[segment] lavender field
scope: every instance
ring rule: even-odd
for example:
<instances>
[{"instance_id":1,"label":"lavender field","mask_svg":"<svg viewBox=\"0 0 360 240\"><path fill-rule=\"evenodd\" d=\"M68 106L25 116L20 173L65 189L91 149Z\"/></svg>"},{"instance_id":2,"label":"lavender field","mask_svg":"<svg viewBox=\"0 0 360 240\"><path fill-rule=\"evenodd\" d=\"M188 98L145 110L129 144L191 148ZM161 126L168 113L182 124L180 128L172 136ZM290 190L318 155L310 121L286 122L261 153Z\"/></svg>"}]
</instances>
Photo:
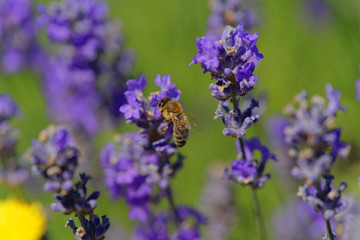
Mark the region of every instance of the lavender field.
<instances>
[{"instance_id":1,"label":"lavender field","mask_svg":"<svg viewBox=\"0 0 360 240\"><path fill-rule=\"evenodd\" d=\"M359 181L360 177L360 126L360 2L352 0L269 0L154 0L58 0L0 0L0 225L1 239L18 240L106 239L123 240L308 240L358 240L360 219Z\"/></svg>"}]
</instances>

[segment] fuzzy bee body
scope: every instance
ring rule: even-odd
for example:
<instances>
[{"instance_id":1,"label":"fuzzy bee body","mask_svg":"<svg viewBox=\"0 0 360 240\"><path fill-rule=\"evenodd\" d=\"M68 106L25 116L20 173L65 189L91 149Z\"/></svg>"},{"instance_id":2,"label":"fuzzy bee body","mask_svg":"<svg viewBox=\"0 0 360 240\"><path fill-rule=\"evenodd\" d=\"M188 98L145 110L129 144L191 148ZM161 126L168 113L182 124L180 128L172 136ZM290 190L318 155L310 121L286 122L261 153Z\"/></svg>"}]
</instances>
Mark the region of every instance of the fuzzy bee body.
<instances>
[{"instance_id":1,"label":"fuzzy bee body","mask_svg":"<svg viewBox=\"0 0 360 240\"><path fill-rule=\"evenodd\" d=\"M189 133L189 131L191 128L187 117L182 106L179 102L171 100L170 98L165 98L161 100L160 100L158 104L158 107L165 120L169 125L168 126L172 123L173 123L174 140L175 144L179 147L181 147L185 145L188 139Z\"/></svg>"}]
</instances>

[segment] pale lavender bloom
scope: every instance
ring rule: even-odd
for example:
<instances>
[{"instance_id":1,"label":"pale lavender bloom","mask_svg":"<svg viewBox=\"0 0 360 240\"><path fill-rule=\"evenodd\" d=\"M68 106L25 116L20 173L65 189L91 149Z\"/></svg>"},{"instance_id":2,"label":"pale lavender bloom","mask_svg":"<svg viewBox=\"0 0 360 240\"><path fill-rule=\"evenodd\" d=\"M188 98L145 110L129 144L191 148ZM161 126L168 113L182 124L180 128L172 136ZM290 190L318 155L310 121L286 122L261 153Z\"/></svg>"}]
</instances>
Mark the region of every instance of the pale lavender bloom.
<instances>
[{"instance_id":1,"label":"pale lavender bloom","mask_svg":"<svg viewBox=\"0 0 360 240\"><path fill-rule=\"evenodd\" d=\"M12 118L19 115L20 112L18 107L10 95L6 94L0 94L0 123L4 121L10 120Z\"/></svg>"},{"instance_id":2,"label":"pale lavender bloom","mask_svg":"<svg viewBox=\"0 0 360 240\"><path fill-rule=\"evenodd\" d=\"M1 163L0 176L0 183L3 183L9 186L17 186L25 182L30 176L29 170L17 155L16 149L16 145L19 138L19 130L13 127L10 122L14 117L19 116L20 112L18 105L14 101L10 95L6 94L0 94L0 159Z\"/></svg>"},{"instance_id":3,"label":"pale lavender bloom","mask_svg":"<svg viewBox=\"0 0 360 240\"><path fill-rule=\"evenodd\" d=\"M336 190L331 187L332 181L334 178L331 174L323 175L323 176L326 181L320 189L313 187L315 186L310 186L306 184L299 188L298 195L303 198L303 200L313 207L315 211L323 215L323 218L326 220L333 218L336 214L348 207L348 202L341 199L342 192L346 189L347 185L345 182L341 182L338 190Z\"/></svg>"},{"instance_id":4,"label":"pale lavender bloom","mask_svg":"<svg viewBox=\"0 0 360 240\"><path fill-rule=\"evenodd\" d=\"M259 120L260 116L253 114L253 110L259 106L257 101L254 99L252 99L248 108L243 111L238 107L234 109L230 109L229 105L229 101L220 101L218 107L215 112L215 119L221 118L226 128L223 129L223 135L238 138L244 137L246 133L248 128L250 128L252 124L257 123ZM233 105L238 106L240 98L238 98L234 101L238 101Z\"/></svg>"},{"instance_id":5,"label":"pale lavender bloom","mask_svg":"<svg viewBox=\"0 0 360 240\"><path fill-rule=\"evenodd\" d=\"M338 110L344 111L345 109L340 103L340 92L329 85L326 86L326 95L328 99L328 104L326 104L326 100L319 96L314 95L309 102L306 90L296 96L295 100L298 104L298 109L290 104L284 108L285 113L290 115L292 123L284 129L286 144L290 145L289 153L291 157L297 159L297 166L293 168L292 173L295 177L304 178L310 181L315 181L324 173L329 170L336 160L338 156L345 160L349 152L350 146L340 141L341 128L334 128L334 118Z\"/></svg>"},{"instance_id":6,"label":"pale lavender bloom","mask_svg":"<svg viewBox=\"0 0 360 240\"><path fill-rule=\"evenodd\" d=\"M356 93L356 97L359 102L360 102L360 78L358 79L357 79L355 83Z\"/></svg>"},{"instance_id":7,"label":"pale lavender bloom","mask_svg":"<svg viewBox=\"0 0 360 240\"><path fill-rule=\"evenodd\" d=\"M210 38L216 40L220 38L223 28L228 25L233 26L233 27L244 21L248 29L250 29L257 25L257 20L255 10L252 6L248 6L255 0L250 1L244 0L213 0L210 2L211 12L207 22L208 31L206 35Z\"/></svg>"},{"instance_id":8,"label":"pale lavender bloom","mask_svg":"<svg viewBox=\"0 0 360 240\"><path fill-rule=\"evenodd\" d=\"M63 127L50 126L41 132L38 139L32 141L32 148L30 148L31 161L33 165L33 172L43 176L47 181L44 187L45 191L65 194L71 190L73 186L72 181L75 170L78 164L78 158L79 152L75 144L73 139L69 134L67 130Z\"/></svg>"},{"instance_id":9,"label":"pale lavender bloom","mask_svg":"<svg viewBox=\"0 0 360 240\"><path fill-rule=\"evenodd\" d=\"M10 124L10 120L15 117L20 115L20 111L17 105L10 95L6 94L0 94L0 159L4 159L4 161L9 158L14 157L15 153L15 145L19 137L19 133L17 129L14 129L12 125ZM16 163L12 168L16 168Z\"/></svg>"},{"instance_id":10,"label":"pale lavender bloom","mask_svg":"<svg viewBox=\"0 0 360 240\"><path fill-rule=\"evenodd\" d=\"M1 69L6 73L16 73L24 69L25 67L32 66L38 70L42 69L42 65L46 63L44 54L39 47L39 45L36 39L37 32L33 4L33 0L2 0L0 3L0 43L1 65Z\"/></svg>"},{"instance_id":11,"label":"pale lavender bloom","mask_svg":"<svg viewBox=\"0 0 360 240\"><path fill-rule=\"evenodd\" d=\"M360 203L356 198L355 196L347 195L349 196L345 195L343 197L349 204L349 206L343 211L334 216L334 221L335 219L336 226L334 230L336 234L336 239L343 240L357 240L360 233L359 225L360 223Z\"/></svg>"},{"instance_id":12,"label":"pale lavender bloom","mask_svg":"<svg viewBox=\"0 0 360 240\"><path fill-rule=\"evenodd\" d=\"M108 20L108 7L105 2L93 0L63 0L59 2L54 2L41 9L40 23L45 27L48 38L58 46L57 50L44 74L44 92L48 102L48 107L51 117L58 122L66 124L88 135L92 135L98 132L103 125L113 125L120 116L118 109L125 101L125 82L131 72L134 55L131 51L123 50L123 40L120 26Z\"/></svg>"},{"instance_id":13,"label":"pale lavender bloom","mask_svg":"<svg viewBox=\"0 0 360 240\"><path fill-rule=\"evenodd\" d=\"M304 22L308 23L310 27L314 28L315 27L319 28L323 28L327 26L331 22L333 18L330 5L329 4L326 0L302 0L301 4L303 8L300 8L302 11Z\"/></svg>"}]
</instances>

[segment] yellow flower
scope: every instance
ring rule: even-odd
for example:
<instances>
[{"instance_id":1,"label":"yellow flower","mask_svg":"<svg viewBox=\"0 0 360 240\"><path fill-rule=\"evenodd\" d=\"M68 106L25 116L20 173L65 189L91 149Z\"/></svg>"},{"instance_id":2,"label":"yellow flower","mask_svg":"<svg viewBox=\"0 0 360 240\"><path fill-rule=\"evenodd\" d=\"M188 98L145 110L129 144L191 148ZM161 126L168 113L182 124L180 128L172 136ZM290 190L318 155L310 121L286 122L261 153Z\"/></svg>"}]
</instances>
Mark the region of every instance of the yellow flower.
<instances>
[{"instance_id":1,"label":"yellow flower","mask_svg":"<svg viewBox=\"0 0 360 240\"><path fill-rule=\"evenodd\" d=\"M36 202L31 204L12 198L4 200L0 200L0 239L13 240L39 240L43 235L45 230L46 224L46 220L44 211L41 204Z\"/></svg>"}]
</instances>

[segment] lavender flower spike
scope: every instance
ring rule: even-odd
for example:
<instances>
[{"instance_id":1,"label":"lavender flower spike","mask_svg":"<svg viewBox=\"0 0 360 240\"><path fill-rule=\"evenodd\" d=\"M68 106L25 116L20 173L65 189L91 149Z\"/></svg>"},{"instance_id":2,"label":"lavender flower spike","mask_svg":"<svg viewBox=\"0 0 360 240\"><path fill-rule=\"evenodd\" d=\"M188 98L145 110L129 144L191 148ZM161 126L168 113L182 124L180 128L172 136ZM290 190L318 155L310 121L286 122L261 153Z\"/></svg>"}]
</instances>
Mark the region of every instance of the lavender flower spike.
<instances>
[{"instance_id":1,"label":"lavender flower spike","mask_svg":"<svg viewBox=\"0 0 360 240\"><path fill-rule=\"evenodd\" d=\"M331 175L327 174L322 176L326 181L324 185L321 189L318 189L313 186L305 185L299 188L298 196L302 197L304 201L306 201L309 205L313 206L314 210L319 213L322 214L324 219L327 220L334 217L338 213L343 210L348 206L348 202L341 199L342 192L346 189L347 185L345 182L341 182L338 190L333 189L331 186L332 180L335 178Z\"/></svg>"},{"instance_id":2,"label":"lavender flower spike","mask_svg":"<svg viewBox=\"0 0 360 240\"><path fill-rule=\"evenodd\" d=\"M244 140L244 147L246 158L243 156L240 144L236 141L236 146L239 157L239 159L233 161L230 169L225 167L225 176L228 180L232 180L236 183L240 183L244 185L248 185L255 189L262 188L266 182L270 179L270 174L263 174L267 163L269 159L276 160L276 157L270 153L269 149L261 144L259 139L253 138L248 141ZM259 150L262 153L261 162L253 158L255 151Z\"/></svg>"},{"instance_id":3,"label":"lavender flower spike","mask_svg":"<svg viewBox=\"0 0 360 240\"><path fill-rule=\"evenodd\" d=\"M72 183L73 175L78 163L78 158L79 152L72 138L64 127L57 127L52 125L40 132L38 140L32 140L32 148L29 150L32 158L33 170L36 174L41 175L47 180L47 182L44 187L45 191L65 194L72 189L73 185Z\"/></svg>"},{"instance_id":4,"label":"lavender flower spike","mask_svg":"<svg viewBox=\"0 0 360 240\"><path fill-rule=\"evenodd\" d=\"M316 181L321 175L330 169L335 162L338 156L344 160L350 152L350 146L340 141L341 132L341 128L334 128L334 118L339 110L344 111L346 110L340 103L340 92L329 85L326 86L326 95L328 99L328 104L326 104L326 100L319 96L314 95L309 102L306 91L303 91L294 98L299 107L297 109L291 104L285 107L284 112L291 116L292 123L284 129L286 143L290 145L289 156L297 160L297 166L292 169L292 175L298 178L302 178L312 182Z\"/></svg>"},{"instance_id":5,"label":"lavender flower spike","mask_svg":"<svg viewBox=\"0 0 360 240\"><path fill-rule=\"evenodd\" d=\"M228 25L232 26L236 26L239 22L243 21L245 22L245 26L249 29L253 28L257 23L257 19L255 17L255 13L254 9L247 5L253 1L239 0L212 0L210 3L211 9L211 13L208 19L207 23L208 31L206 34L208 38L215 39L219 39L219 38L224 27Z\"/></svg>"},{"instance_id":6,"label":"lavender flower spike","mask_svg":"<svg viewBox=\"0 0 360 240\"><path fill-rule=\"evenodd\" d=\"M0 94L0 159L2 166L0 169L0 183L4 183L8 186L15 186L19 185L23 183L27 180L30 175L28 168L24 166L21 161L21 158L19 159L16 154L16 145L19 138L19 130L15 128L11 125L10 120L14 117L20 115L20 111L17 105L10 95L6 94Z\"/></svg>"},{"instance_id":7,"label":"lavender flower spike","mask_svg":"<svg viewBox=\"0 0 360 240\"><path fill-rule=\"evenodd\" d=\"M2 0L0 3L0 56L1 60L0 67L3 72L11 74L16 73L22 70L26 67L31 66L38 68L35 70L41 70L45 62L45 56L36 40L37 32L35 12L34 5L32 0Z\"/></svg>"},{"instance_id":8,"label":"lavender flower spike","mask_svg":"<svg viewBox=\"0 0 360 240\"><path fill-rule=\"evenodd\" d=\"M255 68L254 59L259 60L263 58L262 54L258 52L256 44L258 37L257 33L255 34L250 34L244 31L244 27L243 22L234 28L229 25L225 28L219 41L213 41L207 38L208 37L197 38L196 42L198 53L194 57L190 65L200 63L205 72L210 72L210 77L216 80L216 83L210 85L210 89L212 92L212 96L222 101L228 100L231 96L245 95L255 87L258 77L252 74Z\"/></svg>"},{"instance_id":9,"label":"lavender flower spike","mask_svg":"<svg viewBox=\"0 0 360 240\"><path fill-rule=\"evenodd\" d=\"M118 120L120 116L118 109L124 102L125 81L128 79L134 58L132 52L123 49L123 37L119 25L109 20L107 2L95 0L63 0L58 2L53 2L42 8L40 19L44 26L48 39L57 45L55 56L50 61L46 70L43 75L44 81L44 92L48 101L48 109L52 118L58 122L65 123L86 135L92 135L98 132L104 122L110 125Z\"/></svg>"},{"instance_id":10,"label":"lavender flower spike","mask_svg":"<svg viewBox=\"0 0 360 240\"><path fill-rule=\"evenodd\" d=\"M229 101L220 102L217 109L216 108L214 119L221 118L226 128L223 129L223 135L232 137L237 138L241 138L245 136L246 130L252 126L252 124L256 123L260 120L260 115L253 113L254 108L259 107L258 102L254 99L252 99L249 107L243 111L238 107L240 98L236 98L235 109L230 109L229 105Z\"/></svg>"},{"instance_id":11,"label":"lavender flower spike","mask_svg":"<svg viewBox=\"0 0 360 240\"><path fill-rule=\"evenodd\" d=\"M360 78L358 78L355 83L356 93L356 97L359 102L360 102Z\"/></svg>"},{"instance_id":12,"label":"lavender flower spike","mask_svg":"<svg viewBox=\"0 0 360 240\"><path fill-rule=\"evenodd\" d=\"M106 237L104 235L110 225L109 219L104 215L101 220L95 215L94 210L97 206L97 200L101 194L96 190L88 196L86 184L91 177L82 172L80 175L80 181L74 184L72 182L74 172L77 166L79 152L72 138L64 127L49 126L40 133L38 140L33 140L29 153L32 158L33 168L35 172L43 176L47 182L44 188L46 192L55 192L54 198L56 202L51 204L50 208L55 211L68 215L72 213L80 219L81 227L76 227L73 218L69 220L66 225L73 229L73 233L77 239L86 240L102 240ZM87 215L90 219L85 219Z\"/></svg>"}]
</instances>

